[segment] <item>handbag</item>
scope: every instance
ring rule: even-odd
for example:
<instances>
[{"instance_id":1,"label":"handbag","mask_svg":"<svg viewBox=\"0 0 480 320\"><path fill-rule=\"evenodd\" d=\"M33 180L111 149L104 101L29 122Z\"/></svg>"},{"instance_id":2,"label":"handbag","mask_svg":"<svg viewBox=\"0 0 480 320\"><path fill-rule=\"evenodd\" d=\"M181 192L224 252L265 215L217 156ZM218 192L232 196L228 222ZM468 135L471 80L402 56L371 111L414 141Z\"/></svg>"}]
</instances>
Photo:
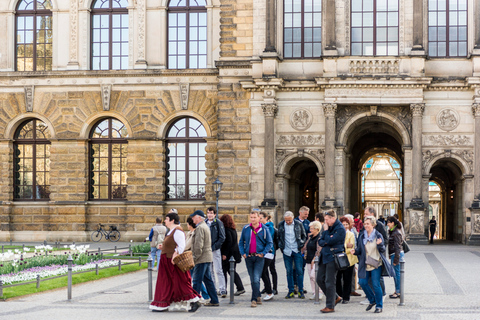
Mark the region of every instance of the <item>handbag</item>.
<instances>
[{"instance_id":1,"label":"handbag","mask_svg":"<svg viewBox=\"0 0 480 320\"><path fill-rule=\"evenodd\" d=\"M336 268L338 270L344 270L350 267L350 263L349 261L346 253L342 252L343 253L335 253L333 254Z\"/></svg>"},{"instance_id":2,"label":"handbag","mask_svg":"<svg viewBox=\"0 0 480 320\"><path fill-rule=\"evenodd\" d=\"M405 240L402 242L402 245L404 253L406 253L410 251L410 250L409 246Z\"/></svg>"},{"instance_id":3,"label":"handbag","mask_svg":"<svg viewBox=\"0 0 480 320\"><path fill-rule=\"evenodd\" d=\"M366 264L371 266L376 269L380 266L380 260L377 260L368 255L367 254L366 260Z\"/></svg>"}]
</instances>

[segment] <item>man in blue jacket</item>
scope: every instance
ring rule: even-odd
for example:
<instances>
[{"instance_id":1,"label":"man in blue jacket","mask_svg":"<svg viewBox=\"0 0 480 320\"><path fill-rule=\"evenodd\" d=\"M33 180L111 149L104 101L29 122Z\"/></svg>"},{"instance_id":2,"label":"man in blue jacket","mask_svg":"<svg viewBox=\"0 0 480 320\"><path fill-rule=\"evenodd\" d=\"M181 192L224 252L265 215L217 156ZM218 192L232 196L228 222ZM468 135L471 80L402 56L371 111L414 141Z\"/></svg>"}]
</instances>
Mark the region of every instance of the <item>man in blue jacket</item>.
<instances>
[{"instance_id":1,"label":"man in blue jacket","mask_svg":"<svg viewBox=\"0 0 480 320\"><path fill-rule=\"evenodd\" d=\"M260 279L262 274L264 262L264 257L273 247L273 241L269 231L265 226L260 223L259 211L252 211L250 214L250 219L251 223L245 226L242 231L239 243L239 249L241 254L245 260L248 272L251 282L252 291L251 302L251 307L255 307L262 302L260 291Z\"/></svg>"},{"instance_id":2,"label":"man in blue jacket","mask_svg":"<svg viewBox=\"0 0 480 320\"><path fill-rule=\"evenodd\" d=\"M325 214L324 230L318 242L322 249L320 253L319 268L317 275L317 283L324 293L326 297L326 307L320 311L323 313L329 313L333 312L336 304L342 300L336 293L336 278L337 272L333 254L344 252L344 245L346 234L343 224L337 219L335 211L329 209Z\"/></svg>"},{"instance_id":3,"label":"man in blue jacket","mask_svg":"<svg viewBox=\"0 0 480 320\"><path fill-rule=\"evenodd\" d=\"M212 278L215 283L215 275L218 282L218 286L217 288L223 299L227 296L225 278L222 267L222 262L221 247L224 242L226 238L225 229L223 224L221 220L217 218L216 211L215 207L209 207L207 210L207 219L205 219L206 224L209 226L210 230L212 247L213 261L211 267Z\"/></svg>"}]
</instances>

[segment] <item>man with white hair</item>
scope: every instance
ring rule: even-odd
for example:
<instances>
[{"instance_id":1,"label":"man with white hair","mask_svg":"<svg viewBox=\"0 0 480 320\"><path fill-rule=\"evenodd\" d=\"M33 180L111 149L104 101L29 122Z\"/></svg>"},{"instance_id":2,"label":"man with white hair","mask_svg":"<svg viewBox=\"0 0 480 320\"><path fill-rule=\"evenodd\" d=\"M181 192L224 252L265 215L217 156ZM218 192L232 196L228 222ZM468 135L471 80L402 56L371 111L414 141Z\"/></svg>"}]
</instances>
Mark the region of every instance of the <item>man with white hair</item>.
<instances>
[{"instance_id":1,"label":"man with white hair","mask_svg":"<svg viewBox=\"0 0 480 320\"><path fill-rule=\"evenodd\" d=\"M281 221L278 226L278 246L283 254L285 267L287 272L287 279L289 292L285 298L289 299L294 297L294 275L293 268L295 267L299 292L298 293L298 298L305 299L303 287L303 266L304 260L302 256L301 251L305 243L307 236L304 227L300 221L294 219L294 213L288 210L284 215L284 221Z\"/></svg>"}]
</instances>

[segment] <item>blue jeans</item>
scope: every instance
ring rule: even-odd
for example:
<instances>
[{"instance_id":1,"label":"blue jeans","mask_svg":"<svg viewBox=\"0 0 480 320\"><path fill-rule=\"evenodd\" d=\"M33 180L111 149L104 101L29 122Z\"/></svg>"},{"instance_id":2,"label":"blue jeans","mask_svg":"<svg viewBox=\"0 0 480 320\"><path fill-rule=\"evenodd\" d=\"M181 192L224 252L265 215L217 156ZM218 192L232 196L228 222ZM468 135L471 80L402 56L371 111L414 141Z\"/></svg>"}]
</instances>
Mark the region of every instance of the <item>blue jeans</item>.
<instances>
[{"instance_id":1,"label":"blue jeans","mask_svg":"<svg viewBox=\"0 0 480 320\"><path fill-rule=\"evenodd\" d=\"M303 276L304 278L303 270L303 266L304 260L300 252L296 253L292 252L291 256L286 256L288 255L283 254L284 262L287 273L287 280L289 293L294 292L294 274L293 267L295 267L296 279L297 284L299 292L303 294Z\"/></svg>"},{"instance_id":2,"label":"blue jeans","mask_svg":"<svg viewBox=\"0 0 480 320\"><path fill-rule=\"evenodd\" d=\"M201 292L202 297L206 300L209 300L210 298L210 297L207 292L205 285L204 285L202 281Z\"/></svg>"},{"instance_id":3,"label":"blue jeans","mask_svg":"<svg viewBox=\"0 0 480 320\"><path fill-rule=\"evenodd\" d=\"M261 296L260 291L260 279L262 275L264 263L264 258L259 257L255 256L248 256L245 260L247 269L250 279L251 283L252 291L251 301L257 301L257 298Z\"/></svg>"},{"instance_id":4,"label":"blue jeans","mask_svg":"<svg viewBox=\"0 0 480 320\"><path fill-rule=\"evenodd\" d=\"M376 308L383 309L383 293L380 282L382 270L382 266L379 266L378 268L371 271L366 271L366 278L359 279L359 282L368 299L371 304L376 303ZM372 283L373 289L368 285L369 279L371 279Z\"/></svg>"},{"instance_id":5,"label":"blue jeans","mask_svg":"<svg viewBox=\"0 0 480 320\"><path fill-rule=\"evenodd\" d=\"M395 271L395 275L394 279L395 285L395 291L396 293L400 293L400 263L397 263L399 264L395 266L394 263L394 258L395 254L391 254L393 255L390 255L391 260L391 264ZM404 262L404 251L401 251L400 253L400 257L399 262Z\"/></svg>"},{"instance_id":6,"label":"blue jeans","mask_svg":"<svg viewBox=\"0 0 480 320\"><path fill-rule=\"evenodd\" d=\"M151 247L151 254L150 254L153 260L153 266L155 266L155 260L158 260L157 261L157 269L158 267L160 262L161 254L161 250L156 247ZM155 258L156 255L156 259Z\"/></svg>"},{"instance_id":7,"label":"blue jeans","mask_svg":"<svg viewBox=\"0 0 480 320\"><path fill-rule=\"evenodd\" d=\"M211 277L211 269L210 267L211 263L200 263L195 266L192 273L192 284L193 288L197 293L201 293L202 283L204 283L208 294L211 300L210 302L214 304L218 304L219 302L218 297L216 291L215 285Z\"/></svg>"}]
</instances>

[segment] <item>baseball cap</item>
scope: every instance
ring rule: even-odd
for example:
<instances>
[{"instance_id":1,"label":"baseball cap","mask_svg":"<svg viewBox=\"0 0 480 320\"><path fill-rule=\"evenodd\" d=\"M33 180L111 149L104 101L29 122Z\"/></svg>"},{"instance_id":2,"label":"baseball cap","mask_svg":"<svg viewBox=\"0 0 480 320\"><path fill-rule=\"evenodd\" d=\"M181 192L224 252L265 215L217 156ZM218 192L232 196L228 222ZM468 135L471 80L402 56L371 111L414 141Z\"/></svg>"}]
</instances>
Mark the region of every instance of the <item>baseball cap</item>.
<instances>
[{"instance_id":1,"label":"baseball cap","mask_svg":"<svg viewBox=\"0 0 480 320\"><path fill-rule=\"evenodd\" d=\"M192 218L197 215L201 216L201 217L205 218L205 215L203 211L201 210L197 210L189 216L191 217L192 217Z\"/></svg>"}]
</instances>

